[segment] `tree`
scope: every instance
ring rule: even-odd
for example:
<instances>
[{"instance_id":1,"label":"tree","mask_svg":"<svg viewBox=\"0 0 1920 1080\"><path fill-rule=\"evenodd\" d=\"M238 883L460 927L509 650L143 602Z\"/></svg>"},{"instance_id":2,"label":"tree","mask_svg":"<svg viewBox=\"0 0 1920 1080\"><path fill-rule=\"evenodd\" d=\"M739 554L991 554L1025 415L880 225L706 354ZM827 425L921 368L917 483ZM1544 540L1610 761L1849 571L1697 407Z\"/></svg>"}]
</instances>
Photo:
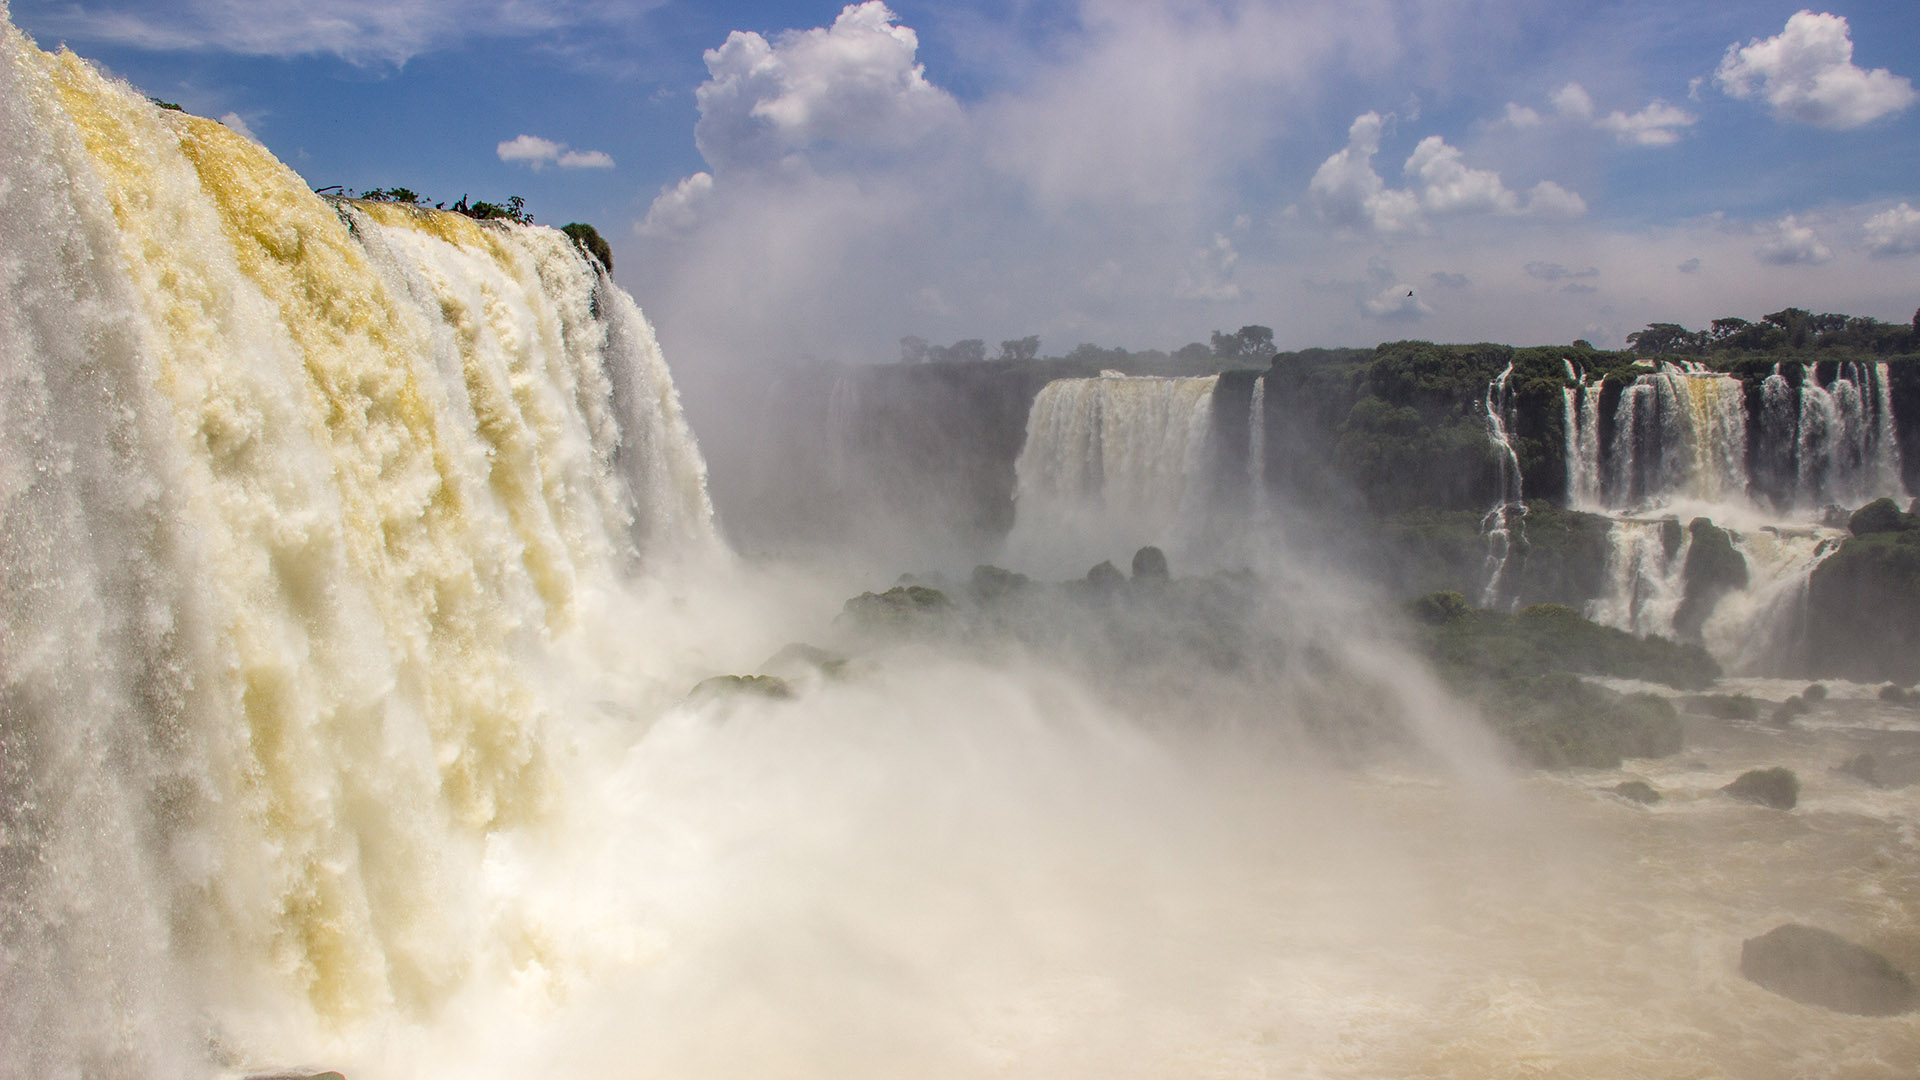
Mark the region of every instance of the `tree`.
<instances>
[{"instance_id":1,"label":"tree","mask_svg":"<svg viewBox=\"0 0 1920 1080\"><path fill-rule=\"evenodd\" d=\"M999 359L1003 360L1024 362L1033 360L1037 355L1040 341L1039 335L1030 335L1021 339L1001 341Z\"/></svg>"},{"instance_id":2,"label":"tree","mask_svg":"<svg viewBox=\"0 0 1920 1080\"><path fill-rule=\"evenodd\" d=\"M927 340L921 337L909 335L900 338L900 361L905 364L916 364L926 362L929 358L929 344Z\"/></svg>"},{"instance_id":3,"label":"tree","mask_svg":"<svg viewBox=\"0 0 1920 1080\"><path fill-rule=\"evenodd\" d=\"M1247 324L1230 336L1216 331L1212 332L1211 341L1213 355L1224 364L1235 365L1250 363L1264 365L1270 362L1274 354L1273 343L1273 331L1269 327Z\"/></svg>"},{"instance_id":4,"label":"tree","mask_svg":"<svg viewBox=\"0 0 1920 1080\"><path fill-rule=\"evenodd\" d=\"M1626 340L1629 349L1643 355L1656 355L1700 352L1704 343L1703 336L1696 334L1677 324L1669 323L1651 323L1646 329L1629 334Z\"/></svg>"},{"instance_id":5,"label":"tree","mask_svg":"<svg viewBox=\"0 0 1920 1080\"><path fill-rule=\"evenodd\" d=\"M593 225L576 222L563 226L561 230L568 237L582 250L600 262L610 274L613 268L613 261L610 245Z\"/></svg>"},{"instance_id":6,"label":"tree","mask_svg":"<svg viewBox=\"0 0 1920 1080\"><path fill-rule=\"evenodd\" d=\"M1207 345L1199 342L1193 342L1183 346L1172 354L1173 359L1181 368L1203 368L1209 366L1213 354Z\"/></svg>"},{"instance_id":7,"label":"tree","mask_svg":"<svg viewBox=\"0 0 1920 1080\"><path fill-rule=\"evenodd\" d=\"M985 355L985 343L983 339L963 339L945 347L935 347L929 350L931 359L937 362L962 363L972 363L984 361Z\"/></svg>"}]
</instances>

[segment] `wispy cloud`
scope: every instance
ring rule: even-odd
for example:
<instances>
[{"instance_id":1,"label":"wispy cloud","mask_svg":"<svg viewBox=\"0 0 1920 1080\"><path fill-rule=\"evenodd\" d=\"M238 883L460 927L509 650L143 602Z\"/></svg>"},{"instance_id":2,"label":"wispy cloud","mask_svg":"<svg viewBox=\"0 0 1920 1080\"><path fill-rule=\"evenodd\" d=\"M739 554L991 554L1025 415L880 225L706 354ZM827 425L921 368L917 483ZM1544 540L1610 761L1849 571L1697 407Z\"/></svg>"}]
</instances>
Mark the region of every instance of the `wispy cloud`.
<instances>
[{"instance_id":1,"label":"wispy cloud","mask_svg":"<svg viewBox=\"0 0 1920 1080\"><path fill-rule=\"evenodd\" d=\"M48 11L40 24L61 35L158 50L214 51L272 56L331 54L356 64L403 64L412 57L474 37L516 37L594 23L623 21L658 4L661 0L551 0L536 4L518 0L295 0L178 0L158 5L137 0L94 0Z\"/></svg>"},{"instance_id":2,"label":"wispy cloud","mask_svg":"<svg viewBox=\"0 0 1920 1080\"><path fill-rule=\"evenodd\" d=\"M1601 116L1588 91L1578 83L1568 82L1550 97L1554 119L1607 132L1623 145L1644 146L1665 146L1678 142L1684 129L1697 123L1698 118L1690 112L1657 99L1631 114L1617 108ZM1501 120L1508 126L1519 129L1540 127L1548 122L1548 116L1531 107L1508 102Z\"/></svg>"},{"instance_id":3,"label":"wispy cloud","mask_svg":"<svg viewBox=\"0 0 1920 1080\"><path fill-rule=\"evenodd\" d=\"M1847 20L1838 15L1803 10L1790 17L1781 35L1729 46L1714 76L1723 92L1740 99L1758 97L1767 103L1776 117L1820 127L1843 129L1858 127L1910 107L1919 97L1909 78L1881 69L1865 70L1852 63L1853 45Z\"/></svg>"}]
</instances>

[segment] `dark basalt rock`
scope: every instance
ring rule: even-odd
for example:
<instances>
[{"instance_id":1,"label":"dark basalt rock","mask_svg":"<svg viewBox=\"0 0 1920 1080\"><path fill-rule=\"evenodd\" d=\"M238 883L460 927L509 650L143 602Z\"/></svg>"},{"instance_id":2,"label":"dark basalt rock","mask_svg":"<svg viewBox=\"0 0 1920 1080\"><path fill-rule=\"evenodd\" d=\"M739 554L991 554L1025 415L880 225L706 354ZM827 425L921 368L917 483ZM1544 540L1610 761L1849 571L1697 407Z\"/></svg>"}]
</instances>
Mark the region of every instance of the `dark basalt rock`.
<instances>
[{"instance_id":1,"label":"dark basalt rock","mask_svg":"<svg viewBox=\"0 0 1920 1080\"><path fill-rule=\"evenodd\" d=\"M1683 569L1685 586L1682 601L1674 616L1674 630L1685 640L1699 640L1704 624L1721 598L1728 593L1744 588L1749 583L1749 570L1744 558L1733 546L1730 534L1703 517L1693 519L1688 528L1692 539Z\"/></svg>"},{"instance_id":2,"label":"dark basalt rock","mask_svg":"<svg viewBox=\"0 0 1920 1080\"><path fill-rule=\"evenodd\" d=\"M1123 588L1126 582L1126 578L1111 561L1104 561L1090 569L1085 579L1086 584L1101 592Z\"/></svg>"},{"instance_id":3,"label":"dark basalt rock","mask_svg":"<svg viewBox=\"0 0 1920 1080\"><path fill-rule=\"evenodd\" d=\"M1168 562L1164 552L1156 546L1149 545L1141 548L1134 554L1131 566L1133 580L1137 581L1148 580L1167 581L1170 576Z\"/></svg>"},{"instance_id":4,"label":"dark basalt rock","mask_svg":"<svg viewBox=\"0 0 1920 1080\"><path fill-rule=\"evenodd\" d=\"M1741 974L1752 982L1792 1000L1855 1015L1890 1016L1912 1011L1916 1004L1915 988L1909 976L1880 954L1822 929L1789 923L1743 943L1740 965Z\"/></svg>"},{"instance_id":5,"label":"dark basalt rock","mask_svg":"<svg viewBox=\"0 0 1920 1080\"><path fill-rule=\"evenodd\" d=\"M1891 498L1881 498L1864 506L1850 517L1847 527L1854 537L1881 533L1895 533L1920 528L1920 522L1910 513L1903 513Z\"/></svg>"},{"instance_id":6,"label":"dark basalt rock","mask_svg":"<svg viewBox=\"0 0 1920 1080\"><path fill-rule=\"evenodd\" d=\"M1770 721L1774 726L1783 727L1788 726L1795 719L1809 712L1810 708L1806 701L1800 695L1788 699L1780 704L1770 716Z\"/></svg>"},{"instance_id":7,"label":"dark basalt rock","mask_svg":"<svg viewBox=\"0 0 1920 1080\"><path fill-rule=\"evenodd\" d=\"M866 592L845 602L843 615L865 624L895 624L921 616L937 614L951 610L952 603L946 594L935 588L914 584L895 585L882 593Z\"/></svg>"},{"instance_id":8,"label":"dark basalt rock","mask_svg":"<svg viewBox=\"0 0 1920 1080\"><path fill-rule=\"evenodd\" d=\"M1663 800L1659 792L1645 781L1625 781L1612 788L1613 793L1631 801L1644 805L1651 805Z\"/></svg>"},{"instance_id":9,"label":"dark basalt rock","mask_svg":"<svg viewBox=\"0 0 1920 1080\"><path fill-rule=\"evenodd\" d=\"M1769 769L1748 771L1720 790L1735 798L1782 810L1791 810L1796 806L1800 787L1797 777L1792 771L1783 767L1774 767Z\"/></svg>"}]
</instances>

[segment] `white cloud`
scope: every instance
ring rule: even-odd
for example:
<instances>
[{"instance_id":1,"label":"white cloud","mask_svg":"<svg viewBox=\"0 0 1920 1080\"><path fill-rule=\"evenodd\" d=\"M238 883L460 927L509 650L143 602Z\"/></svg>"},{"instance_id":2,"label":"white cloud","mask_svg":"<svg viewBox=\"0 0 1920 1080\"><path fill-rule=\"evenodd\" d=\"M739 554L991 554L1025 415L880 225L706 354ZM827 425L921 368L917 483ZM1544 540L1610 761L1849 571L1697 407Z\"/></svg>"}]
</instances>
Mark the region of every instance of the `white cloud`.
<instances>
[{"instance_id":1,"label":"white cloud","mask_svg":"<svg viewBox=\"0 0 1920 1080\"><path fill-rule=\"evenodd\" d=\"M93 0L84 7L77 4L51 8L37 21L43 31L54 35L102 40L144 49L205 50L283 57L331 53L355 64L402 64L411 57L475 37L518 37L588 24L625 21L658 4L659 0L547 0L537 4L518 0L332 0L320 5L307 0L176 0L163 4L131 0Z\"/></svg>"},{"instance_id":2,"label":"white cloud","mask_svg":"<svg viewBox=\"0 0 1920 1080\"><path fill-rule=\"evenodd\" d=\"M610 155L599 150L585 151L568 150L560 155L557 160L558 167L565 169L590 169L613 168L615 164Z\"/></svg>"},{"instance_id":3,"label":"white cloud","mask_svg":"<svg viewBox=\"0 0 1920 1080\"><path fill-rule=\"evenodd\" d=\"M553 163L564 169L593 168L613 168L614 160L603 151L580 151L567 149L567 144L527 134L522 134L512 139L499 143L495 150L502 162L520 162L528 165L537 173L547 164Z\"/></svg>"},{"instance_id":4,"label":"white cloud","mask_svg":"<svg viewBox=\"0 0 1920 1080\"><path fill-rule=\"evenodd\" d=\"M499 158L502 162L525 162L537 169L544 164L558 158L564 144L527 134L521 134L513 139L500 142L495 149Z\"/></svg>"},{"instance_id":5,"label":"white cloud","mask_svg":"<svg viewBox=\"0 0 1920 1080\"><path fill-rule=\"evenodd\" d=\"M1195 250L1176 282L1174 295L1181 299L1221 302L1242 300L1245 295L1241 287L1232 280L1233 268L1239 257L1230 240L1223 234L1215 233L1210 245Z\"/></svg>"},{"instance_id":6,"label":"white cloud","mask_svg":"<svg viewBox=\"0 0 1920 1080\"><path fill-rule=\"evenodd\" d=\"M1847 20L1838 15L1803 10L1789 18L1781 35L1729 46L1715 73L1716 83L1730 96L1745 99L1757 96L1766 101L1777 118L1834 129L1854 128L1908 108L1918 96L1910 80L1884 69L1865 70L1852 63L1853 45Z\"/></svg>"},{"instance_id":7,"label":"white cloud","mask_svg":"<svg viewBox=\"0 0 1920 1080\"><path fill-rule=\"evenodd\" d=\"M1563 116L1580 120L1590 120L1594 116L1595 108L1589 93L1578 84L1571 82L1565 85L1552 96L1551 100L1557 112Z\"/></svg>"},{"instance_id":8,"label":"white cloud","mask_svg":"<svg viewBox=\"0 0 1920 1080\"><path fill-rule=\"evenodd\" d=\"M1350 128L1348 145L1323 162L1309 183L1308 200L1324 219L1341 226L1389 234L1424 228L1428 217L1537 214L1548 216L1578 216L1587 210L1579 195L1550 181L1541 181L1524 197L1508 188L1496 171L1467 167L1461 151L1436 134L1422 139L1403 165L1403 174L1411 181L1407 188L1389 188L1373 166L1385 120L1373 111L1357 117Z\"/></svg>"},{"instance_id":9,"label":"white cloud","mask_svg":"<svg viewBox=\"0 0 1920 1080\"><path fill-rule=\"evenodd\" d=\"M684 179L677 184L663 189L653 201L637 229L642 236L659 237L691 229L698 221L703 208L712 196L714 184L713 176L703 170Z\"/></svg>"},{"instance_id":10,"label":"white cloud","mask_svg":"<svg viewBox=\"0 0 1920 1080\"><path fill-rule=\"evenodd\" d=\"M1497 172L1468 168L1461 160L1461 152L1436 134L1422 139L1404 165L1405 175L1419 181L1421 205L1433 214L1519 213L1521 206L1520 197L1506 187Z\"/></svg>"},{"instance_id":11,"label":"white cloud","mask_svg":"<svg viewBox=\"0 0 1920 1080\"><path fill-rule=\"evenodd\" d=\"M1903 201L1897 206L1868 218L1863 225L1869 252L1876 256L1890 256L1920 254L1920 211Z\"/></svg>"},{"instance_id":12,"label":"white cloud","mask_svg":"<svg viewBox=\"0 0 1920 1080\"><path fill-rule=\"evenodd\" d=\"M1348 145L1321 164L1309 184L1308 201L1325 219L1344 226L1390 234L1417 226L1421 206L1418 196L1408 191L1387 188L1384 179L1373 169L1372 160L1378 150L1384 120L1378 113L1368 112L1356 118L1350 126Z\"/></svg>"},{"instance_id":13,"label":"white cloud","mask_svg":"<svg viewBox=\"0 0 1920 1080\"><path fill-rule=\"evenodd\" d=\"M1519 105L1510 101L1505 108L1504 122L1512 127L1522 129L1540 126L1545 120L1538 111L1530 107Z\"/></svg>"},{"instance_id":14,"label":"white cloud","mask_svg":"<svg viewBox=\"0 0 1920 1080\"><path fill-rule=\"evenodd\" d=\"M1595 126L1614 135L1617 140L1624 144L1644 146L1659 146L1670 145L1679 141L1682 129L1697 123L1697 117L1685 110L1656 99L1638 112L1631 114L1616 110L1595 121Z\"/></svg>"},{"instance_id":15,"label":"white cloud","mask_svg":"<svg viewBox=\"0 0 1920 1080\"><path fill-rule=\"evenodd\" d=\"M846 6L830 27L786 32L771 42L755 32L734 31L723 45L704 54L710 78L695 91L700 114L695 130L696 145L708 162L718 169L775 163L791 152L828 148L865 152L898 150L916 143L959 117L958 106L950 94L926 80L924 67L916 62L917 36L911 28L896 24L896 16L879 0Z\"/></svg>"},{"instance_id":16,"label":"white cloud","mask_svg":"<svg viewBox=\"0 0 1920 1080\"><path fill-rule=\"evenodd\" d=\"M1788 215L1772 226L1772 233L1756 252L1761 261L1773 265L1816 265L1828 262L1833 258L1833 251L1821 242L1812 228L1800 223L1794 215Z\"/></svg>"},{"instance_id":17,"label":"white cloud","mask_svg":"<svg viewBox=\"0 0 1920 1080\"><path fill-rule=\"evenodd\" d=\"M1618 109L1600 116L1589 92L1577 83L1570 82L1564 85L1549 98L1556 116L1563 121L1607 132L1624 145L1651 146L1671 145L1681 138L1681 130L1696 123L1699 118L1685 110L1656 99L1637 112L1630 114ZM1547 120L1540 112L1530 107L1508 102L1502 120L1507 126L1522 129L1542 126Z\"/></svg>"},{"instance_id":18,"label":"white cloud","mask_svg":"<svg viewBox=\"0 0 1920 1080\"><path fill-rule=\"evenodd\" d=\"M243 118L237 112L227 112L218 118L220 123L251 141L259 142L258 138Z\"/></svg>"}]
</instances>

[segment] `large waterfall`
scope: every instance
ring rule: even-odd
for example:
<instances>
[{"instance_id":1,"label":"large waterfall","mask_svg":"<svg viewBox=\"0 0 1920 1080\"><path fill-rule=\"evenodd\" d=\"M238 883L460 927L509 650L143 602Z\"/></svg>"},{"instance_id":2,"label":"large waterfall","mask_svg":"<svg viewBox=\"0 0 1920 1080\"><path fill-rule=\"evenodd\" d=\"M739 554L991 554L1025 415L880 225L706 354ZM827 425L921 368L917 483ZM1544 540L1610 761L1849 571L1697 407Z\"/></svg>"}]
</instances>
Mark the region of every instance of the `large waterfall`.
<instances>
[{"instance_id":1,"label":"large waterfall","mask_svg":"<svg viewBox=\"0 0 1920 1080\"><path fill-rule=\"evenodd\" d=\"M68 53L44 54L0 18L0 687L0 943L0 1076L196 1076L226 1037L203 1024L297 1000L322 1027L380 1014L422 1015L456 991L469 968L484 835L537 817L555 794L550 723L611 674L573 643L621 633L613 606L635 569L718 552L702 465L652 333L633 301L554 229L482 224L449 213L323 200L260 146L212 121L160 109Z\"/></svg>"},{"instance_id":2,"label":"large waterfall","mask_svg":"<svg viewBox=\"0 0 1920 1080\"><path fill-rule=\"evenodd\" d=\"M1099 377L1055 380L1043 387L1030 408L1024 445L1016 463L1015 523L1007 545L1018 561L1071 566L1092 551L1119 558L1146 544L1178 545L1201 527L1208 495L1213 396L1218 377L1152 377L1103 372Z\"/></svg>"},{"instance_id":3,"label":"large waterfall","mask_svg":"<svg viewBox=\"0 0 1920 1080\"><path fill-rule=\"evenodd\" d=\"M1683 596L1690 532L1681 525L1704 516L1726 529L1747 570L1747 584L1718 603L1700 632L1707 645L1735 671L1792 667L1807 578L1845 533L1818 518L1825 507L1853 508L1880 496L1905 498L1885 363L1836 363L1823 383L1819 365L1805 365L1796 384L1778 366L1760 385L1756 410L1741 380L1691 364L1668 364L1620 388L1609 428L1603 432L1602 381L1583 378L1569 362L1563 412L1569 505L1614 517L1604 591L1589 608L1590 618L1638 633L1673 634Z\"/></svg>"}]
</instances>

